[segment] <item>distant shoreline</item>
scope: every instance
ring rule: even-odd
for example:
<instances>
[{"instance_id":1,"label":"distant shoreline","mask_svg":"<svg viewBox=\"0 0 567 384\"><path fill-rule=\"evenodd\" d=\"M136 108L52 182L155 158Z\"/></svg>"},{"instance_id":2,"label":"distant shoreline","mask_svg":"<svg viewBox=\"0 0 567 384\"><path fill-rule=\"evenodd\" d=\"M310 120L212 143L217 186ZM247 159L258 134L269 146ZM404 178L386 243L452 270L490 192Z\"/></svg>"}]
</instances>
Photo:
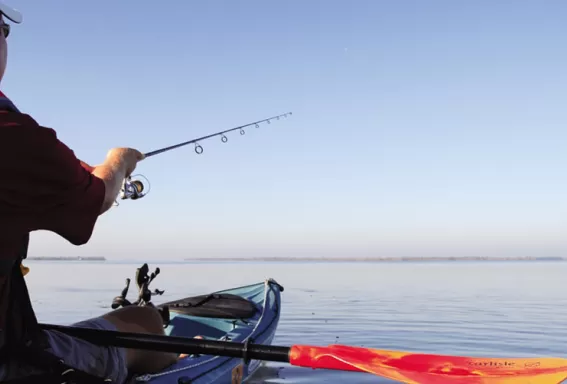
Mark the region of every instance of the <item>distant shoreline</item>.
<instances>
[{"instance_id":1,"label":"distant shoreline","mask_svg":"<svg viewBox=\"0 0 567 384\"><path fill-rule=\"evenodd\" d=\"M82 256L84 257L78 256L31 256L26 258L26 260L43 261L106 261L106 258L101 256Z\"/></svg>"},{"instance_id":2,"label":"distant shoreline","mask_svg":"<svg viewBox=\"0 0 567 384\"><path fill-rule=\"evenodd\" d=\"M320 262L324 263L343 262L434 262L453 261L457 262L474 261L495 262L518 261L567 261L566 257L362 257L364 258L356 257L349 258L345 257L328 258L306 257L243 257L241 258L233 257L227 258L185 258L184 261L203 262Z\"/></svg>"},{"instance_id":3,"label":"distant shoreline","mask_svg":"<svg viewBox=\"0 0 567 384\"><path fill-rule=\"evenodd\" d=\"M567 257L326 257L240 257L208 258L198 257L196 258L187 258L177 261L192 262L216 263L229 262L272 262L276 263L287 262L303 262L326 263L354 263L358 262L363 263L367 263L418 262L505 262L552 262L567 261ZM34 261L107 261L106 257L100 256L30 256L25 260Z\"/></svg>"}]
</instances>

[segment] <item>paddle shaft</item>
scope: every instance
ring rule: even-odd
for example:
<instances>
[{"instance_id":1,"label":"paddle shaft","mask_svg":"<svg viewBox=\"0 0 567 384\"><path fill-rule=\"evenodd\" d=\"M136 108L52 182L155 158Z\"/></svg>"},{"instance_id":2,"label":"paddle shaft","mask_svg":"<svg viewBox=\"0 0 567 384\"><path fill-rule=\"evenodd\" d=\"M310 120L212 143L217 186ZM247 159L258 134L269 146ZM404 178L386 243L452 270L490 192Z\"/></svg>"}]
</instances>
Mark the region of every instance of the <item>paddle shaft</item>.
<instances>
[{"instance_id":1,"label":"paddle shaft","mask_svg":"<svg viewBox=\"0 0 567 384\"><path fill-rule=\"evenodd\" d=\"M286 347L222 341L192 339L172 336L131 333L45 324L39 324L43 329L56 330L99 345L152 350L175 353L214 355L242 359L246 362L253 360L281 362L308 368L366 372L400 382L415 384L468 383L485 384L518 383L562 383L567 377L567 358L497 358L433 355L399 351L393 351L335 345L324 347L301 345Z\"/></svg>"},{"instance_id":2,"label":"paddle shaft","mask_svg":"<svg viewBox=\"0 0 567 384\"><path fill-rule=\"evenodd\" d=\"M132 333L67 326L48 324L39 324L43 329L58 331L87 341L97 345L150 350L175 353L211 355L256 360L290 363L290 347L263 345L250 343L246 344L235 342L211 340L193 339L181 337L136 333Z\"/></svg>"}]
</instances>

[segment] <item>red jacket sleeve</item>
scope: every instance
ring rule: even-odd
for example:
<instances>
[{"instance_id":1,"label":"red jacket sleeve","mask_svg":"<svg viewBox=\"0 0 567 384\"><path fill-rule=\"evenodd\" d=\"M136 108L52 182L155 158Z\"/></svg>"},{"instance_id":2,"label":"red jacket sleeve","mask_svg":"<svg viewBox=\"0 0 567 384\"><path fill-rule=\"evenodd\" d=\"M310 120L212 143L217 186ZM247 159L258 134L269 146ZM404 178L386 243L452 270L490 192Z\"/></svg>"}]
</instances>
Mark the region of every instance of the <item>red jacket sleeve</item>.
<instances>
[{"instance_id":1,"label":"red jacket sleeve","mask_svg":"<svg viewBox=\"0 0 567 384\"><path fill-rule=\"evenodd\" d=\"M24 231L47 230L57 233L75 245L85 244L90 238L103 203L105 194L104 182L90 173L75 156L73 152L58 139L54 130L39 126L30 116L10 113L0 117L0 171L3 181L0 187L0 213L8 217L16 228ZM5 119L11 119L8 124Z\"/></svg>"}]
</instances>

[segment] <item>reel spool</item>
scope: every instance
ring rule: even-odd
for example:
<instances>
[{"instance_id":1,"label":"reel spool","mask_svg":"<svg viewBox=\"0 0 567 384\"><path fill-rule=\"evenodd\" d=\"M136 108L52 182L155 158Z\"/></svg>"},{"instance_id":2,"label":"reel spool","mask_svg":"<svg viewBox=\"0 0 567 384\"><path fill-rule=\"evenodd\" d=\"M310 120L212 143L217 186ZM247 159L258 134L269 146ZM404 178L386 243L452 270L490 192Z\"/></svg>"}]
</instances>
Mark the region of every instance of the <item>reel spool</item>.
<instances>
[{"instance_id":1,"label":"reel spool","mask_svg":"<svg viewBox=\"0 0 567 384\"><path fill-rule=\"evenodd\" d=\"M129 177L123 181L120 193L120 198L123 200L127 199L136 200L141 198L148 194L150 185L148 179L141 175L137 175L135 176L140 177L145 180L148 187L148 190L144 192L146 188L144 183L140 180Z\"/></svg>"}]
</instances>

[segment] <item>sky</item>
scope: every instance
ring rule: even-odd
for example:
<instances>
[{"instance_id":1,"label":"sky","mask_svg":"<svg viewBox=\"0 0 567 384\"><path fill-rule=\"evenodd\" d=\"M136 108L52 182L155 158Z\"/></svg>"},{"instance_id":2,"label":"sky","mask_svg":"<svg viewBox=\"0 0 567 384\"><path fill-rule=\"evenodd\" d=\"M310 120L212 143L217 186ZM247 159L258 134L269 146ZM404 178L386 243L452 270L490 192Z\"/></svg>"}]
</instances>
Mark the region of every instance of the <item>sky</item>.
<instances>
[{"instance_id":1,"label":"sky","mask_svg":"<svg viewBox=\"0 0 567 384\"><path fill-rule=\"evenodd\" d=\"M112 259L177 259L191 257L294 256L567 256L567 107L567 53L565 47L567 3L560 1L298 1L124 1L4 0L24 13L24 23L13 26L9 41L9 65L1 87L23 112L31 114L40 124L53 128L80 159L92 164L101 163L111 147L130 146L144 152L289 111L293 117L230 135L226 144L216 137L201 143L205 152L198 156L190 146L143 160L135 171L150 179L151 192L139 201L125 201L99 218L90 242L78 248L49 232L32 233L30 255L105 256Z\"/></svg>"}]
</instances>

